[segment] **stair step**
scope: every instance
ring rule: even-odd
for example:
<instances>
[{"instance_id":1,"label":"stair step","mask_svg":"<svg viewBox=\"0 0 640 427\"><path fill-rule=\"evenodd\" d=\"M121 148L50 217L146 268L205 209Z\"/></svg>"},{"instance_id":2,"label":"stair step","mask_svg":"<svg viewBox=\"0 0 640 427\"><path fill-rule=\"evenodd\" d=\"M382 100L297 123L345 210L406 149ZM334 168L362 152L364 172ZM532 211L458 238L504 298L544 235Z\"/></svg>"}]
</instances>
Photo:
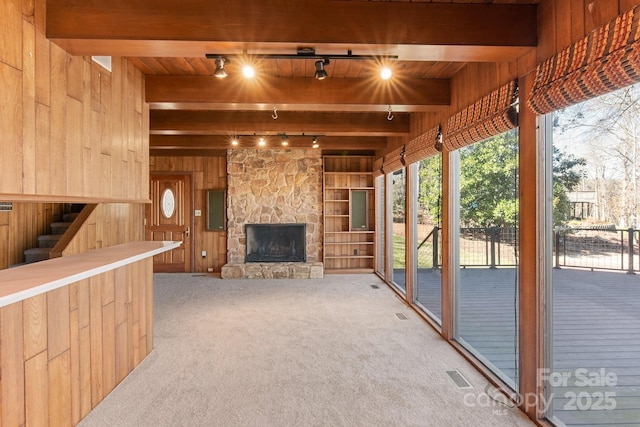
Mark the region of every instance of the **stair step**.
<instances>
[{"instance_id":1,"label":"stair step","mask_svg":"<svg viewBox=\"0 0 640 427\"><path fill-rule=\"evenodd\" d=\"M52 222L51 225L52 234L64 234L64 233L69 227L72 223L70 222Z\"/></svg>"},{"instance_id":2,"label":"stair step","mask_svg":"<svg viewBox=\"0 0 640 427\"><path fill-rule=\"evenodd\" d=\"M69 213L65 213L63 216L63 221L66 222L73 222L75 219L79 214L79 212L71 212Z\"/></svg>"},{"instance_id":3,"label":"stair step","mask_svg":"<svg viewBox=\"0 0 640 427\"><path fill-rule=\"evenodd\" d=\"M58 241L59 241L62 236L62 234L52 234L48 235L40 235L38 238L38 247L41 248L53 248Z\"/></svg>"},{"instance_id":4,"label":"stair step","mask_svg":"<svg viewBox=\"0 0 640 427\"><path fill-rule=\"evenodd\" d=\"M25 259L25 263L31 263L49 259L50 248L31 248L33 249L28 249L24 251Z\"/></svg>"}]
</instances>

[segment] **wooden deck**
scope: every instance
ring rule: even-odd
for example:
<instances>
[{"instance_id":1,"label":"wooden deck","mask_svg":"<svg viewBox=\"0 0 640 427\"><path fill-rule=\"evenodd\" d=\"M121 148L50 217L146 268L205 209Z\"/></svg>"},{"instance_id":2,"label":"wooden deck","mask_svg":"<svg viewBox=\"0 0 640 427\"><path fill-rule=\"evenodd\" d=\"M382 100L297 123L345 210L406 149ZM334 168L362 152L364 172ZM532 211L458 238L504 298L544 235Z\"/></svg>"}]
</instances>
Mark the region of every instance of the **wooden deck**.
<instances>
[{"instance_id":1,"label":"wooden deck","mask_svg":"<svg viewBox=\"0 0 640 427\"><path fill-rule=\"evenodd\" d=\"M554 282L553 372L570 376L561 385L553 388L554 415L567 426L640 426L640 276L614 272L595 272L571 269L553 270ZM488 365L512 380L517 380L517 313L515 268L495 269L468 268L460 270L461 284L459 291L460 336L469 349L485 358ZM417 301L436 316L440 317L440 274L438 270L425 269L418 272ZM576 376L582 374L598 379L615 374L615 386L578 386ZM605 410L606 402L617 405L615 410ZM609 400L603 400L604 393L612 393Z\"/></svg>"}]
</instances>

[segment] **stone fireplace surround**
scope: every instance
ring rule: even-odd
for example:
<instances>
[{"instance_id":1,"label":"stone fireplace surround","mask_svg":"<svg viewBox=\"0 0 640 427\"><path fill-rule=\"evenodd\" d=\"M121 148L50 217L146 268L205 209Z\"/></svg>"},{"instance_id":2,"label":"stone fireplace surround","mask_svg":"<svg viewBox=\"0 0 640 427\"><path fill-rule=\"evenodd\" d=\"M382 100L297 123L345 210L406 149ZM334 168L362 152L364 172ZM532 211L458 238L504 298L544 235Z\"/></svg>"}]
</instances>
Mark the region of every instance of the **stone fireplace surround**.
<instances>
[{"instance_id":1,"label":"stone fireplace surround","mask_svg":"<svg viewBox=\"0 0 640 427\"><path fill-rule=\"evenodd\" d=\"M221 278L323 278L322 252L322 161L321 152L316 149L235 149L227 151L227 264L222 267ZM246 246L245 223L260 224L276 224L299 223L306 224L306 262L282 263L245 263Z\"/></svg>"}]
</instances>

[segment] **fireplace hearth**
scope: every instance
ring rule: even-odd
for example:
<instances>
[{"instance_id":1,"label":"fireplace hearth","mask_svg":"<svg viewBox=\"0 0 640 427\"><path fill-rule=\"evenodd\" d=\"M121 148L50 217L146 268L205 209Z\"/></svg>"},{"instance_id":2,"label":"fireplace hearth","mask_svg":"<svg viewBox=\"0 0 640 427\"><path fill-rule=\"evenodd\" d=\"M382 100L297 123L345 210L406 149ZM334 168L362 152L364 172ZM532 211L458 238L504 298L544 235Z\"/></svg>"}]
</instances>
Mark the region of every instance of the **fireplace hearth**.
<instances>
[{"instance_id":1,"label":"fireplace hearth","mask_svg":"<svg viewBox=\"0 0 640 427\"><path fill-rule=\"evenodd\" d=\"M246 240L246 263L273 262L306 262L306 224L245 224Z\"/></svg>"}]
</instances>

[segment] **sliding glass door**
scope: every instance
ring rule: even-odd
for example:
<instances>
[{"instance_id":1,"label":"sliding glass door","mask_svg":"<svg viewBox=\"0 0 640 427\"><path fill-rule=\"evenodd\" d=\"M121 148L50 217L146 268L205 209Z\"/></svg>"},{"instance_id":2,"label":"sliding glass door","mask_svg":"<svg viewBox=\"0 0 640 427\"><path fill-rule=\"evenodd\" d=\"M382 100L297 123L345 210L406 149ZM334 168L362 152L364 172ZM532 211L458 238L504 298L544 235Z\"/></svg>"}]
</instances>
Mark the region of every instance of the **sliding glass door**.
<instances>
[{"instance_id":1,"label":"sliding glass door","mask_svg":"<svg viewBox=\"0 0 640 427\"><path fill-rule=\"evenodd\" d=\"M548 363L540 378L548 391L544 407L553 423L569 426L639 426L640 422L640 247L640 185L640 85L636 85L557 111L546 118L547 184L547 215L546 246L552 250L546 252L547 277L551 279L546 285Z\"/></svg>"},{"instance_id":2,"label":"sliding glass door","mask_svg":"<svg viewBox=\"0 0 640 427\"><path fill-rule=\"evenodd\" d=\"M390 219L392 240L390 243L391 247L392 267L392 272L391 281L402 293L406 293L406 209L407 205L406 200L406 182L406 169L404 167L392 173L391 178L391 188L392 218Z\"/></svg>"},{"instance_id":3,"label":"sliding glass door","mask_svg":"<svg viewBox=\"0 0 640 427\"><path fill-rule=\"evenodd\" d=\"M459 161L459 172L457 179L456 203L458 212L457 237L456 245L458 266L455 284L456 326L456 339L494 373L513 388L517 390L518 374L518 255L517 251L518 197L518 131L514 130L462 148L458 151Z\"/></svg>"},{"instance_id":4,"label":"sliding glass door","mask_svg":"<svg viewBox=\"0 0 640 427\"><path fill-rule=\"evenodd\" d=\"M442 236L441 232L442 180L441 154L417 162L417 168L411 170L416 172L409 178L416 182L417 194L415 218L415 231L416 236L414 240L417 244L415 250L415 272L416 282L414 292L415 303L428 315L439 324L441 324L442 276L441 272Z\"/></svg>"}]
</instances>

